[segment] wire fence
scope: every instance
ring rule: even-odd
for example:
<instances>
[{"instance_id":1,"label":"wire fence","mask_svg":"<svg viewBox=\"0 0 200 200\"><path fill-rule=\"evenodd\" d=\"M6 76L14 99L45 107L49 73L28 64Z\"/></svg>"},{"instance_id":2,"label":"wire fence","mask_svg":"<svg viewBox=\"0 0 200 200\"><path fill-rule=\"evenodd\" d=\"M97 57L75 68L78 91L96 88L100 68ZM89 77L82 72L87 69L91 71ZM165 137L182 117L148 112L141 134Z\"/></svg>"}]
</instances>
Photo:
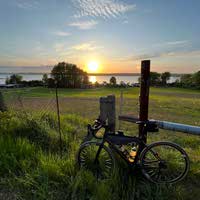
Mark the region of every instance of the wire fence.
<instances>
[{"instance_id":1,"label":"wire fence","mask_svg":"<svg viewBox=\"0 0 200 200\"><path fill-rule=\"evenodd\" d=\"M45 89L45 95L41 93L37 94L33 94L31 88L14 88L10 89L1 89L0 91L3 97L4 103L8 111L13 111L19 113L19 118L22 112L25 115L30 115L34 113L38 115L43 116L49 114L49 113L57 115L56 94L55 89ZM77 115L85 119L92 123L98 117L100 112L99 107L100 106L99 101L100 96L93 96L87 97L86 95L80 96L82 95L73 96L67 95L63 95L62 91L60 92L58 88L58 99L61 116L62 115L70 114ZM124 98L121 92L121 98L116 98L116 129L124 129L128 130L130 126L122 126L127 122L120 122L117 120L117 116L124 113L137 114L139 108L137 99Z\"/></svg>"},{"instance_id":2,"label":"wire fence","mask_svg":"<svg viewBox=\"0 0 200 200\"><path fill-rule=\"evenodd\" d=\"M150 97L149 118L188 124L198 126L200 125L199 114L200 98L199 94L186 94L170 92L166 92L157 90L152 92L152 97ZM55 89L41 88L10 88L6 89L0 89L0 92L4 100L6 106L8 110L29 115L36 113L42 116L50 113L57 114L56 97ZM78 115L92 123L99 115L100 110L99 107L99 98L103 95L105 91L97 93L98 89L93 90L89 89L90 95L86 95L89 90L68 90L58 89L58 96L60 111L60 115L73 114ZM116 118L120 114L128 114L134 116L138 116L139 110L138 93L133 94L134 90L124 90L124 95L121 96L119 91L116 96ZM120 122L116 119L116 129L122 129L125 131L129 131L136 130L137 126L134 125L127 122ZM109 90L111 94L113 92Z\"/></svg>"},{"instance_id":3,"label":"wire fence","mask_svg":"<svg viewBox=\"0 0 200 200\"><path fill-rule=\"evenodd\" d=\"M50 112L52 113L56 113L56 98L55 93L53 90L49 90L49 96L47 97L36 96L34 97L26 97L30 94L28 90L24 90L23 92L18 93L12 92L11 94L9 90L4 90L2 91L1 91L3 95L6 108L10 111L21 111L29 113L34 112L35 112L40 115L43 115ZM98 99L96 98L90 98L68 97L58 97L60 109L60 113L63 114L77 114L83 117L87 117L92 118L93 116L97 118L96 114L98 113Z\"/></svg>"}]
</instances>

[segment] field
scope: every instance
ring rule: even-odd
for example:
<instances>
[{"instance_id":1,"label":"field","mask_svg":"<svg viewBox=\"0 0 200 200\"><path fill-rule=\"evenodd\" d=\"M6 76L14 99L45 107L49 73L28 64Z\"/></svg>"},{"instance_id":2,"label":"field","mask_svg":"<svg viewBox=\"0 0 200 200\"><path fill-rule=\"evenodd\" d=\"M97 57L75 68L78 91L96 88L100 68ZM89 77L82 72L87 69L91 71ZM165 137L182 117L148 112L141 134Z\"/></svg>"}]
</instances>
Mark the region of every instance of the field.
<instances>
[{"instance_id":1,"label":"field","mask_svg":"<svg viewBox=\"0 0 200 200\"><path fill-rule=\"evenodd\" d=\"M2 159L0 161L0 184L2 189L0 189L0 199L111 199L142 199L146 200L155 199L179 199L181 200L200 199L200 137L188 135L183 133L172 132L160 130L160 133L150 133L148 137L148 143L153 141L166 140L172 141L178 143L188 152L191 162L191 166L189 174L187 178L181 182L173 186L169 185L162 186L153 185L147 182L133 172L130 172L123 164L122 171L119 175L111 180L101 181L96 181L94 177L88 172L80 171L75 168L75 162L74 158L81 140L86 133L86 125L97 117L99 113L99 97L111 94L116 95L117 103L117 113L119 113L119 98L122 89L124 98L122 113L127 114L138 115L138 105L139 88L129 88L125 89L113 88L103 88L82 90L78 89L59 89L59 99L61 114L61 125L63 136L63 141L64 147L62 160L59 156L58 137L56 130L55 101L55 92L53 89L41 88L28 88L24 89L11 89L2 91L7 106L11 111L1 114L0 133L0 154ZM200 126L200 91L196 90L169 88L151 88L150 93L150 99L149 118L157 119ZM123 122L117 122L117 127L125 131L127 135L137 135L137 125Z\"/></svg>"}]
</instances>

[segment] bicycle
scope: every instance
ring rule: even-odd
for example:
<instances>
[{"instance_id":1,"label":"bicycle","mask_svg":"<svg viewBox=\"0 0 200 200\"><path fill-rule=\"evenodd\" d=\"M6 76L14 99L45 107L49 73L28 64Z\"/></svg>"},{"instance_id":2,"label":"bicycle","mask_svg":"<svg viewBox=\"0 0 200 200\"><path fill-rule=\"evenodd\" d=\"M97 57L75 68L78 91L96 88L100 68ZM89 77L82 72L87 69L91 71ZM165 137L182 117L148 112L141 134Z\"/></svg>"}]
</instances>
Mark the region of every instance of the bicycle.
<instances>
[{"instance_id":1,"label":"bicycle","mask_svg":"<svg viewBox=\"0 0 200 200\"><path fill-rule=\"evenodd\" d=\"M119 131L115 133L109 132L108 126L102 123L98 118L93 125L88 125L88 137L92 136L97 139L101 139L97 134L100 129L103 128L105 129L102 140L101 142L93 141L86 141L82 143L79 150L77 159L79 167L87 169L91 171L99 178L108 178L115 170L116 166L116 162L114 152L127 162L130 167L138 167L146 179L154 183L174 183L179 181L183 179L188 173L190 164L188 155L180 146L172 142L166 141L155 142L147 146L140 137L132 136L125 136L123 132ZM139 121L135 123L139 124L143 124L143 131L152 132L158 132L158 128L156 122L151 120L146 121Z\"/></svg>"}]
</instances>

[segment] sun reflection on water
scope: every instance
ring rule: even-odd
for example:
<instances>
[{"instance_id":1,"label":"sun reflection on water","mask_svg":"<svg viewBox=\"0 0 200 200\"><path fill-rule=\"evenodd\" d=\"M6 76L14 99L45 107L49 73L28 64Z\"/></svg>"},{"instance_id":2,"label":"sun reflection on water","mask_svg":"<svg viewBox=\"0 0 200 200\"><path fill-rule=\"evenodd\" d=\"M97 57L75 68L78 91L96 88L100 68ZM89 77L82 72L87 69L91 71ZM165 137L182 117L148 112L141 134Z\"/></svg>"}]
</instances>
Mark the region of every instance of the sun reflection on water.
<instances>
[{"instance_id":1,"label":"sun reflection on water","mask_svg":"<svg viewBox=\"0 0 200 200\"><path fill-rule=\"evenodd\" d=\"M89 79L90 82L94 84L97 80L96 77L97 76L90 76Z\"/></svg>"}]
</instances>

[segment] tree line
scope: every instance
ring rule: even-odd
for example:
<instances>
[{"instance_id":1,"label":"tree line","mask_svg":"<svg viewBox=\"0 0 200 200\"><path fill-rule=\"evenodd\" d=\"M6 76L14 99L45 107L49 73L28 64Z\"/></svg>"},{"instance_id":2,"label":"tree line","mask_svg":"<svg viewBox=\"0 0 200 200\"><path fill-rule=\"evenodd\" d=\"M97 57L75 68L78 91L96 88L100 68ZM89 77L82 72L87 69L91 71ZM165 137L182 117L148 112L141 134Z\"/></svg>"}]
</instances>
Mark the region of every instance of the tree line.
<instances>
[{"instance_id":1,"label":"tree line","mask_svg":"<svg viewBox=\"0 0 200 200\"><path fill-rule=\"evenodd\" d=\"M150 72L150 82L152 86L171 86L178 87L189 88L200 89L200 71L197 72L192 74L184 74L179 77L179 79L177 76L177 80L174 81L176 82L168 83L171 77L171 73L170 72L166 72L159 74L161 73L155 72Z\"/></svg>"},{"instance_id":2,"label":"tree line","mask_svg":"<svg viewBox=\"0 0 200 200\"><path fill-rule=\"evenodd\" d=\"M67 63L63 62L61 62L56 65L55 65L51 71L50 77L49 79L47 74L44 74L42 80L37 80L25 81L21 75L15 74L12 75L6 79L6 84L20 84L24 86L31 86L29 87L40 86L54 87L65 88L86 88L89 84L89 80L87 72L86 72L79 68L74 64Z\"/></svg>"},{"instance_id":3,"label":"tree line","mask_svg":"<svg viewBox=\"0 0 200 200\"><path fill-rule=\"evenodd\" d=\"M188 74L182 75L180 81L175 82L175 86L187 88L193 88L200 89L200 71L197 72L192 74Z\"/></svg>"},{"instance_id":4,"label":"tree line","mask_svg":"<svg viewBox=\"0 0 200 200\"><path fill-rule=\"evenodd\" d=\"M64 88L86 88L89 83L88 73L79 68L74 64L67 63L63 62L61 62L54 66L51 72L51 78L47 78L45 74L43 77L43 82L45 82L46 83L48 87L53 87L56 85L57 87Z\"/></svg>"},{"instance_id":5,"label":"tree line","mask_svg":"<svg viewBox=\"0 0 200 200\"><path fill-rule=\"evenodd\" d=\"M28 81L24 81L22 76L15 74L11 75L10 77L6 79L6 84L21 84L24 86L41 86L54 87L56 86L62 88L87 88L91 86L88 76L87 72L86 72L79 68L74 64L61 62L55 65L51 71L50 77L49 79L47 74L44 74L41 81L37 80ZM200 71L193 74L185 74L181 75L179 79L172 83L168 83L172 75L170 72L159 73L157 72L150 72L150 82L151 86L169 86L189 88L193 88L200 89ZM97 81L92 87L99 87L103 86L116 87L139 86L140 78L138 79L138 83L131 85L128 82L127 84L122 81L118 85L117 82L116 77L112 76L109 83L103 82L105 83L99 84Z\"/></svg>"}]
</instances>

